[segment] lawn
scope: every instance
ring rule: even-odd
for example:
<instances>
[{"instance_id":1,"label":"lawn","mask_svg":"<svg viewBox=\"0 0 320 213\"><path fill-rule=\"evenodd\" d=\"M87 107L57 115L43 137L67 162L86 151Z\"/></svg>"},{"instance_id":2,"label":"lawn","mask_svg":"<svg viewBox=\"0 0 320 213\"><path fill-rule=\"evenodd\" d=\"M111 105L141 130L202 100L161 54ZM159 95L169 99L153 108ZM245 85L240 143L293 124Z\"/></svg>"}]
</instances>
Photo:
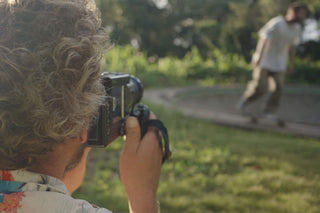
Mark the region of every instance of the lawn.
<instances>
[{"instance_id":1,"label":"lawn","mask_svg":"<svg viewBox=\"0 0 320 213\"><path fill-rule=\"evenodd\" d=\"M186 118L180 112L168 111L161 107L149 104L158 117L165 122L169 131L173 152L172 158L163 165L161 180L158 196L163 213L205 213L209 212L242 213L252 212L259 213L307 213L320 212L320 140L307 138L301 138L291 135L253 131L249 131L219 126L207 121ZM74 197L88 200L93 203L103 207L107 207L115 213L128 212L126 196L118 174L118 166L121 149L123 143L122 139L119 139L105 149L95 149L90 153L86 177L84 183L74 195Z\"/></svg>"}]
</instances>

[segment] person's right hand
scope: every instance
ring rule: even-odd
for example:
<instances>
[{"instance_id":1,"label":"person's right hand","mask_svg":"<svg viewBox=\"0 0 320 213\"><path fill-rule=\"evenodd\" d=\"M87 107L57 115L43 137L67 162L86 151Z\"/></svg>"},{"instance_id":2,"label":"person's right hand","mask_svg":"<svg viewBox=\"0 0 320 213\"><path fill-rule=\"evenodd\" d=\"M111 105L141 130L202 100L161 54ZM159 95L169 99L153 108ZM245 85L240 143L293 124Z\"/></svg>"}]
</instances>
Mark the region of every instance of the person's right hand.
<instances>
[{"instance_id":1,"label":"person's right hand","mask_svg":"<svg viewBox=\"0 0 320 213\"><path fill-rule=\"evenodd\" d=\"M146 212L151 213L158 212L157 199L157 193L162 163L162 151L159 144L159 130L153 127L150 127L145 135L141 140L140 135L140 127L137 118L133 117L129 117L126 121L126 132L125 145L124 145L120 160L120 176L128 196L130 211L142 213ZM149 119L156 119L155 114L151 113Z\"/></svg>"},{"instance_id":2,"label":"person's right hand","mask_svg":"<svg viewBox=\"0 0 320 213\"><path fill-rule=\"evenodd\" d=\"M262 58L257 58L259 59L253 60L252 59L251 64L253 68L255 68L260 65L261 59Z\"/></svg>"}]
</instances>

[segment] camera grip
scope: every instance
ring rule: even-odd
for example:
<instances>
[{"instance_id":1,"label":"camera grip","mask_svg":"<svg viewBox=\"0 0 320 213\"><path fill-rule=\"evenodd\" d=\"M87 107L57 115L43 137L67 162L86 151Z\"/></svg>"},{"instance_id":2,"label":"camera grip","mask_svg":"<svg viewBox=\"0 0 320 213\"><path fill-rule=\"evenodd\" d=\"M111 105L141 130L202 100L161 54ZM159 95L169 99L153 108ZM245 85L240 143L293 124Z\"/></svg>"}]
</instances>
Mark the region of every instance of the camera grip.
<instances>
[{"instance_id":1,"label":"camera grip","mask_svg":"<svg viewBox=\"0 0 320 213\"><path fill-rule=\"evenodd\" d=\"M131 113L131 116L133 116L137 118L139 122L141 133L141 139L146 133L148 128L147 123L147 122L149 118L150 111L148 107L146 105L139 103L135 105Z\"/></svg>"},{"instance_id":2,"label":"camera grip","mask_svg":"<svg viewBox=\"0 0 320 213\"><path fill-rule=\"evenodd\" d=\"M148 127L152 126L158 128L161 133L162 138L160 139L159 144L163 151L163 155L162 162L163 164L171 155L171 146L169 142L169 138L167 130L163 123L158 119L150 120L149 119L150 110L149 110L148 106L147 106L143 104L139 103L134 106L134 107L130 115L136 117L138 119L141 131L141 139L146 134Z\"/></svg>"},{"instance_id":3,"label":"camera grip","mask_svg":"<svg viewBox=\"0 0 320 213\"><path fill-rule=\"evenodd\" d=\"M146 125L149 118L150 111L148 107L146 105L139 103L133 107L133 108L130 114L130 116L133 116L137 118L138 120L141 132L141 139L146 134L148 126ZM119 135L125 135L125 119L121 119L119 122L119 126L118 129Z\"/></svg>"}]
</instances>

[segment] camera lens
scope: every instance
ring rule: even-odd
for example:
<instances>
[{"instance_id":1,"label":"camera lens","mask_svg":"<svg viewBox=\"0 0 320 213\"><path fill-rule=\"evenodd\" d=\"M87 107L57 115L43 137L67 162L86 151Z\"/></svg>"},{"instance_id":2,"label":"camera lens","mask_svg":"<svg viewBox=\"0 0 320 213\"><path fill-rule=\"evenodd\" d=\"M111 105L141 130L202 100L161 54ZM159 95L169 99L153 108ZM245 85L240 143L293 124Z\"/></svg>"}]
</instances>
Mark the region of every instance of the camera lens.
<instances>
[{"instance_id":1,"label":"camera lens","mask_svg":"<svg viewBox=\"0 0 320 213\"><path fill-rule=\"evenodd\" d=\"M128 84L127 85L127 93L128 97L127 101L128 106L132 107L140 101L143 95L143 86L141 82L138 78L134 76L130 76L130 80Z\"/></svg>"}]
</instances>

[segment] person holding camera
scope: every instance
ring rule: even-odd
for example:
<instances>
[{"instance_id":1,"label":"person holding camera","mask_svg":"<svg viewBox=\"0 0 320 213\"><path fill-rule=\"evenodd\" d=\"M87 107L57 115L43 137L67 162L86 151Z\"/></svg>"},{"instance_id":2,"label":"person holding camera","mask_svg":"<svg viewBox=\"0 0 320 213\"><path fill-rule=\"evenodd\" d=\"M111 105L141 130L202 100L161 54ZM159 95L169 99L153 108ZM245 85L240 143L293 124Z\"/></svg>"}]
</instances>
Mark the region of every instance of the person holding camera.
<instances>
[{"instance_id":1,"label":"person holding camera","mask_svg":"<svg viewBox=\"0 0 320 213\"><path fill-rule=\"evenodd\" d=\"M294 69L294 64L295 46L298 45L302 30L301 25L309 13L308 7L304 4L295 2L290 5L288 9L285 17L279 16L273 18L259 30L259 40L254 54L252 58L253 72L252 79L248 84L246 89L242 97L235 107L243 113L248 104L254 102L264 94L265 94L269 84L270 95L263 112L268 117L276 118L277 117L275 113L278 108L286 73L291 74Z\"/></svg>"},{"instance_id":2,"label":"person holding camera","mask_svg":"<svg viewBox=\"0 0 320 213\"><path fill-rule=\"evenodd\" d=\"M108 47L108 38L106 33L100 26L100 20L93 0L0 0L0 187L0 212L34 213L39 212L90 212L105 213L110 211L103 208L95 207L84 200L75 199L70 196L82 183L85 172L86 159L90 150L86 143L88 136L88 131L94 119L98 116L98 110L103 101L105 94L105 88L101 83L100 60L102 51ZM124 145L120 161L120 176L125 188L128 198L130 212L149 213L158 212L157 193L162 162L162 150L159 144L158 128L149 128L141 140L139 123L136 117L128 117L125 123L126 132ZM155 115L151 112L149 119L156 119Z\"/></svg>"}]
</instances>

